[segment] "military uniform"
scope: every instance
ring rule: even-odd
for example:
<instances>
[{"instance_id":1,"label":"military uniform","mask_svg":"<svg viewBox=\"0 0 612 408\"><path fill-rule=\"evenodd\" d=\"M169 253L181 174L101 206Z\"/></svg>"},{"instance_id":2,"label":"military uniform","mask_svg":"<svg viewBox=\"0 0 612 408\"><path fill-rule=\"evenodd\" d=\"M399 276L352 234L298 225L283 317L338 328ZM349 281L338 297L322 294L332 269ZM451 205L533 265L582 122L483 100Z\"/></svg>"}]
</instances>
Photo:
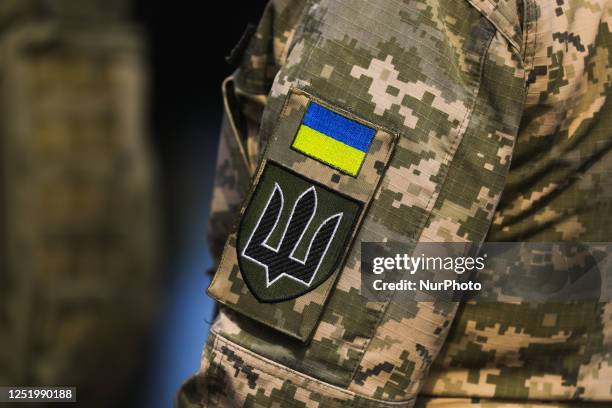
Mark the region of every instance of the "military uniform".
<instances>
[{"instance_id":1,"label":"military uniform","mask_svg":"<svg viewBox=\"0 0 612 408\"><path fill-rule=\"evenodd\" d=\"M222 304L204 350L200 371L184 385L178 397L179 406L349 407L541 407L610 406L612 402L612 306L588 301L564 304L420 302L407 305L392 300L369 302L360 291L360 242L391 242L407 245L418 242L551 241L610 241L612 211L610 112L612 5L605 1L525 0L371 1L271 1L237 72L224 83L225 108L210 236L214 254L221 260L208 292ZM325 148L339 126L371 129L370 139L343 141L355 149L341 159ZM341 214L328 247L315 252L335 213ZM320 144L304 148L298 143L305 126L319 138ZM286 276L275 272L279 263L292 266ZM310 241L310 248L300 247L296 226L302 226L301 241ZM355 173L343 161L355 154ZM331 200L336 210L315 206ZM256 267L265 270L265 280L257 276ZM326 267L329 256L338 262Z\"/></svg>"}]
</instances>

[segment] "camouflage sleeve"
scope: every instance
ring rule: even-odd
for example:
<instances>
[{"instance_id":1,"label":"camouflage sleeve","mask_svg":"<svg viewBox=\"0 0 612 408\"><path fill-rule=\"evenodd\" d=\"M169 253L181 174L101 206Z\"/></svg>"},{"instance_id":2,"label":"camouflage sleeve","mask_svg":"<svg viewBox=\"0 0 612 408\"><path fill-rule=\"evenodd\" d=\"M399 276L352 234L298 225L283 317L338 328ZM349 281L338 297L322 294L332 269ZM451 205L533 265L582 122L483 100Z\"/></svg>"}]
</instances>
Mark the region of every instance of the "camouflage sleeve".
<instances>
[{"instance_id":1,"label":"camouflage sleeve","mask_svg":"<svg viewBox=\"0 0 612 408\"><path fill-rule=\"evenodd\" d=\"M235 185L237 167L253 178L233 196L232 207L240 222L224 231L225 243L209 293L222 304L203 353L200 371L183 386L178 398L179 406L386 407L413 406L431 365L442 347L456 312L456 304L438 301L399 305L391 299L370 303L361 292L359 266L362 242L396 242L408 248L415 242L483 242L487 233L507 178L525 95L524 47L517 3L513 1L419 0L407 2L336 0L314 0L303 2L272 1L234 82L237 99L266 101L256 135L242 140L241 165L220 164L224 185Z\"/></svg>"},{"instance_id":2,"label":"camouflage sleeve","mask_svg":"<svg viewBox=\"0 0 612 408\"><path fill-rule=\"evenodd\" d=\"M553 242L612 242L612 182L612 139L610 135L612 107L607 98L611 96L612 2L603 0L567 2L525 1L525 65L527 72L527 92L520 131L505 189L487 237L489 241ZM470 398L510 400L514 399L547 401L546 407L612 406L612 303L581 301L572 303L464 304L457 316L453 328L424 386L424 393L444 398L464 397L453 406L478 408L486 406ZM442 405L431 399L421 405L432 408ZM564 271L553 265L552 270L559 275Z\"/></svg>"}]
</instances>

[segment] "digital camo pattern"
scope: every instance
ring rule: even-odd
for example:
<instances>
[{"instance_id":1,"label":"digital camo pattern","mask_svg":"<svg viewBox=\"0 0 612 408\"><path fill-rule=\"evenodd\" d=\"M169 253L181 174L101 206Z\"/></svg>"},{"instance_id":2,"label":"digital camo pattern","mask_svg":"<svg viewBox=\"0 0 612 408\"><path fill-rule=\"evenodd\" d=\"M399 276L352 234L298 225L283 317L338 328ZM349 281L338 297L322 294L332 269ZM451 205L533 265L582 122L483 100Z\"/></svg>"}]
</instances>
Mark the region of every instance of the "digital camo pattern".
<instances>
[{"instance_id":1,"label":"digital camo pattern","mask_svg":"<svg viewBox=\"0 0 612 408\"><path fill-rule=\"evenodd\" d=\"M417 241L483 241L503 190L523 109L525 76L519 14L515 2L461 1L345 1L271 2L235 77L235 96L249 106L266 103L259 132L224 133L225 139L242 141L242 160L250 165L273 154L283 155L279 138L291 140L293 105L290 96L295 89L303 90L328 103L401 135L390 161L367 177L383 176L354 242L391 240L408 246ZM257 323L238 312L222 307L206 347L199 373L185 385L178 398L181 406L290 406L303 407L378 406L412 406L431 364L441 348L454 317L457 305L442 303L417 303L412 308L400 307L391 300L367 303L359 292L359 245L351 246L343 269L319 317L322 298L290 302L293 317L280 307L271 311L276 322ZM215 288L219 297L245 310L261 307L238 280L239 272L236 267ZM235 218L246 191L233 178L241 167L229 148L220 163L229 192L219 184L215 194L231 195ZM280 333L291 319L314 322L312 337L303 343ZM287 150L281 160L299 173L314 171L305 158ZM343 180L330 173L329 184Z\"/></svg>"},{"instance_id":2,"label":"digital camo pattern","mask_svg":"<svg viewBox=\"0 0 612 408\"><path fill-rule=\"evenodd\" d=\"M258 59L247 57L236 82L250 85L253 92L270 93L257 144L262 148L280 119L278 112L291 87L302 87L365 118L399 130L401 139L358 236L357 241L482 241L486 234L489 241L609 241L611 212L610 151L608 94L610 83L610 7L605 1L479 1L469 2L412 2L399 4L327 2L307 2L307 10L272 1L254 44L260 44ZM180 400L186 406L396 406L411 406L418 391L417 407L490 407L500 408L609 406L612 396L611 371L612 309L609 304L463 304L455 315L455 304L417 303L411 309L393 302L365 304L357 291L359 248L354 246L309 345L297 344L233 312L222 310L205 350L201 371L186 386ZM264 41L291 45L266 50ZM290 24L271 27L272 15L283 16L277 20ZM258 70L253 70L252 61L267 61Z\"/></svg>"},{"instance_id":3,"label":"digital camo pattern","mask_svg":"<svg viewBox=\"0 0 612 408\"><path fill-rule=\"evenodd\" d=\"M0 96L0 340L0 385L76 385L82 405L107 407L119 400L133 381L139 348L150 327L156 278L157 230L150 158L145 142L144 116L145 84L141 38L127 25L118 25L109 31L98 25L80 25L59 19L50 18L26 22L0 32L1 71Z\"/></svg>"},{"instance_id":4,"label":"digital camo pattern","mask_svg":"<svg viewBox=\"0 0 612 408\"><path fill-rule=\"evenodd\" d=\"M420 397L414 408L587 408L595 406L591 403L571 402L508 402L494 401L477 398L442 398L438 397L428 398Z\"/></svg>"},{"instance_id":5,"label":"digital camo pattern","mask_svg":"<svg viewBox=\"0 0 612 408\"><path fill-rule=\"evenodd\" d=\"M565 241L608 242L612 240L612 178L612 139L610 135L612 112L608 98L612 81L612 28L611 3L606 1L525 2L525 24L527 81L528 89L518 140L506 186L487 238L491 241ZM601 406L612 405L612 305L583 302L571 304L462 304L446 343L433 367L423 392L429 395L453 397L470 396L498 399L573 401L563 404L548 404L543 406L580 406L579 401L602 401ZM433 400L423 406L431 407L446 406Z\"/></svg>"},{"instance_id":6,"label":"digital camo pattern","mask_svg":"<svg viewBox=\"0 0 612 408\"><path fill-rule=\"evenodd\" d=\"M504 178L510 163L511 154L521 112L523 75L520 61L506 40L497 31L492 38L481 66L481 82L472 110L461 126L465 127L464 135L448 167L444 181L440 187L431 187L441 192L432 207L422 207L427 213L427 221L417 239L420 242L453 242L458 241L481 242L486 234L496 206L504 186ZM452 321L457 304L440 302L434 304L425 302L414 303L407 308L405 304L391 301L353 381L353 389L391 399L398 399L417 394L429 367L444 342L446 333ZM411 178L403 174L396 184L409 182ZM503 78L504 87L499 89L500 78ZM416 202L411 196L406 202ZM419 178L420 186L427 185ZM383 240L384 235L377 240Z\"/></svg>"}]
</instances>

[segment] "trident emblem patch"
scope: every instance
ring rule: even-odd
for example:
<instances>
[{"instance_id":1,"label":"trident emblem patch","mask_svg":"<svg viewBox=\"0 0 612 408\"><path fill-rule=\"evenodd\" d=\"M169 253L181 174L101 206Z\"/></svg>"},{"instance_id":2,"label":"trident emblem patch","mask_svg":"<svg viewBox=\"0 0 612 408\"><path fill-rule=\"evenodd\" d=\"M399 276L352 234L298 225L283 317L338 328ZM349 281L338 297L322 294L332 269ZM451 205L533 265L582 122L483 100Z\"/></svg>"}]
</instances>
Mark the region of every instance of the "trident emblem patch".
<instances>
[{"instance_id":1,"label":"trident emblem patch","mask_svg":"<svg viewBox=\"0 0 612 408\"><path fill-rule=\"evenodd\" d=\"M266 243L277 224L284 206L284 195L281 187L276 182L274 189L260 218L241 255L264 267L266 274L266 286L270 286L284 275L309 287L334 237L338 226L344 213L335 214L328 218L318 227L306 253L306 257L302 260L295 258L296 248L316 212L317 204L317 195L314 186L310 187L300 195L294 205L279 244L275 249Z\"/></svg>"},{"instance_id":2,"label":"trident emblem patch","mask_svg":"<svg viewBox=\"0 0 612 408\"><path fill-rule=\"evenodd\" d=\"M310 291L332 275L340 258L347 251L346 245L361 209L360 203L306 179L273 163L268 163L263 173L243 216L238 233L238 254L240 270L246 283L256 297L262 302L274 302L290 299Z\"/></svg>"}]
</instances>

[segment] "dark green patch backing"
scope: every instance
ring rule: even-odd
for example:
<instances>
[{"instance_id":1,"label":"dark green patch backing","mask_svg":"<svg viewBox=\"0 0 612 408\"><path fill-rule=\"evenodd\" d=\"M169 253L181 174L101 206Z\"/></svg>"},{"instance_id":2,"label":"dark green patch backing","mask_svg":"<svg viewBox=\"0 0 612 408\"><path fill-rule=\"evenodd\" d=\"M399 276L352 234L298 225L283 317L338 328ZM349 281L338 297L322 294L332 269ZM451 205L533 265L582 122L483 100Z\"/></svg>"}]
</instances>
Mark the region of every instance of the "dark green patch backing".
<instances>
[{"instance_id":1,"label":"dark green patch backing","mask_svg":"<svg viewBox=\"0 0 612 408\"><path fill-rule=\"evenodd\" d=\"M241 219L238 234L237 256L241 274L249 289L260 302L278 302L295 298L314 289L330 277L340 266L340 262L348 250L350 239L362 209L362 203L329 188L319 183L309 180L298 174L273 162L268 161ZM317 229L325 219L340 212L344 214L334 237L310 286L304 285L284 276L267 288L265 270L262 266L240 256L263 211L274 188L276 182L282 188L284 196L284 205L279 221L268 242L269 246L276 247L288 222L293 206L299 196L310 187L314 186L318 197L317 210L295 252L295 257L299 259L303 258Z\"/></svg>"}]
</instances>

